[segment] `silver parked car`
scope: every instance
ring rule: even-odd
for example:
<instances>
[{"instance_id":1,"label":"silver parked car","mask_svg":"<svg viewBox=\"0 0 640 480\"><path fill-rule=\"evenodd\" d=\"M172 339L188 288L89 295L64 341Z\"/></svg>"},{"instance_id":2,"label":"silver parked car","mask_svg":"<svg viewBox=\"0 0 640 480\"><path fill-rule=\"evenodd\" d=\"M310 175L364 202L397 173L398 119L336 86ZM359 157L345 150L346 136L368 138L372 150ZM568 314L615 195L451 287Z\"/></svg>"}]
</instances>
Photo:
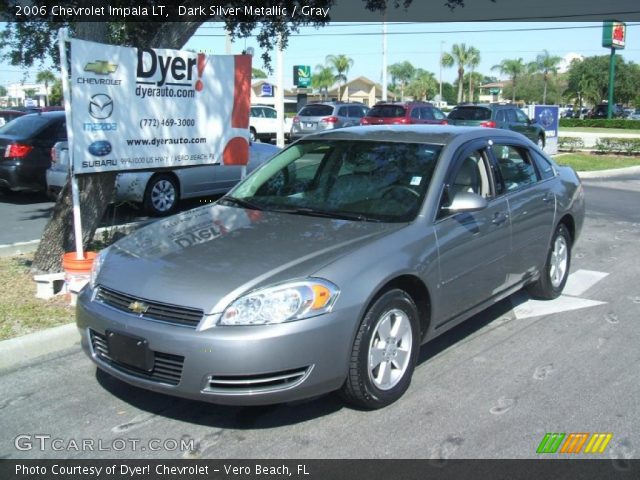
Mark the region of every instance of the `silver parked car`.
<instances>
[{"instance_id":1,"label":"silver parked car","mask_svg":"<svg viewBox=\"0 0 640 480\"><path fill-rule=\"evenodd\" d=\"M304 106L293 119L291 129L290 138L293 140L301 138L302 136L323 131L359 125L362 118L366 116L369 111L369 107L359 103L326 102L328 103L311 103Z\"/></svg>"},{"instance_id":2,"label":"silver parked car","mask_svg":"<svg viewBox=\"0 0 640 480\"><path fill-rule=\"evenodd\" d=\"M180 200L212 195L224 194L241 180L241 166L205 165L168 171L148 171L126 172L117 175L114 197L114 203L128 202L139 203L150 216L163 216L173 213L178 206ZM47 191L50 198L55 199L67 180L69 168L68 141L55 143L51 153L51 167L46 171ZM274 145L259 143L250 143L250 157L246 172L251 172L278 152L280 148Z\"/></svg>"},{"instance_id":3,"label":"silver parked car","mask_svg":"<svg viewBox=\"0 0 640 480\"><path fill-rule=\"evenodd\" d=\"M79 297L76 319L85 352L102 370L133 385L177 396L225 404L261 404L291 401L337 390L351 403L364 408L380 408L396 400L408 389L421 345L525 286L536 297L551 299L561 294L569 273L572 247L582 228L585 206L582 185L572 168L559 166L532 142L516 132L494 129L418 125L348 128L306 137L288 147L250 175L217 203L166 218L140 230L102 251L94 264L91 280Z\"/></svg>"}]
</instances>

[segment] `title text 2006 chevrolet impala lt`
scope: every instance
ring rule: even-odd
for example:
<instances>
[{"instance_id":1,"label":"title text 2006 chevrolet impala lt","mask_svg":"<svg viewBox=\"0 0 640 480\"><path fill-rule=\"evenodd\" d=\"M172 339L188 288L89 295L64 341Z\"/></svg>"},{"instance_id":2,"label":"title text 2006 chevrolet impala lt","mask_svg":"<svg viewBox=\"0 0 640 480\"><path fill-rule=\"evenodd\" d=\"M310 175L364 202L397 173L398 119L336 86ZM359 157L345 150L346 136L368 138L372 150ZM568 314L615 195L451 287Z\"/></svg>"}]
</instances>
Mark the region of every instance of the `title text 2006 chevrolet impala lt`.
<instances>
[{"instance_id":1,"label":"title text 2006 chevrolet impala lt","mask_svg":"<svg viewBox=\"0 0 640 480\"><path fill-rule=\"evenodd\" d=\"M79 297L77 319L84 349L99 368L133 385L173 395L225 404L258 404L284 402L338 390L352 404L365 408L381 408L398 399L409 387L420 345L525 286L536 297L550 299L560 295L568 276L571 249L581 230L584 214L584 192L574 170L556 164L523 135L503 130L439 126L355 127L308 136L274 156L218 202L156 222L102 251L95 263L91 281Z\"/></svg>"}]
</instances>

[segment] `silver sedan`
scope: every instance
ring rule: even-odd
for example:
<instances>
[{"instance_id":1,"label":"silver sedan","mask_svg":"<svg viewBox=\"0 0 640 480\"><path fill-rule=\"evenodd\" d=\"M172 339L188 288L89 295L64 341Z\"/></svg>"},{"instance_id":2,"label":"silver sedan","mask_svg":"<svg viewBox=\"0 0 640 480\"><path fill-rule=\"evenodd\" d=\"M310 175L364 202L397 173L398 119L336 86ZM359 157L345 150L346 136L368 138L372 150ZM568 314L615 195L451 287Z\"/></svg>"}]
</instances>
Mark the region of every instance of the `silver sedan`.
<instances>
[{"instance_id":1,"label":"silver sedan","mask_svg":"<svg viewBox=\"0 0 640 480\"><path fill-rule=\"evenodd\" d=\"M224 194L241 180L241 167L216 164L159 172L148 171L126 172L117 175L114 197L114 203L131 202L141 204L147 213L154 216L167 216L177 209L180 200L212 195ZM67 180L69 168L68 157L68 142L57 142L52 151L52 166L46 171L47 191L50 197L55 199ZM280 148L274 145L259 143L250 143L250 158L246 170L251 172L278 152Z\"/></svg>"},{"instance_id":2,"label":"silver sedan","mask_svg":"<svg viewBox=\"0 0 640 480\"><path fill-rule=\"evenodd\" d=\"M85 352L98 367L129 384L177 396L225 404L260 404L291 401L338 390L348 402L362 408L381 408L399 399L409 387L421 345L522 288L545 300L561 294L569 274L571 251L582 229L585 205L582 185L572 168L559 166L525 136L507 130L439 126L353 127L310 136L296 142L254 172L217 203L164 219L140 230L99 253L90 283L80 295L76 318Z\"/></svg>"}]
</instances>

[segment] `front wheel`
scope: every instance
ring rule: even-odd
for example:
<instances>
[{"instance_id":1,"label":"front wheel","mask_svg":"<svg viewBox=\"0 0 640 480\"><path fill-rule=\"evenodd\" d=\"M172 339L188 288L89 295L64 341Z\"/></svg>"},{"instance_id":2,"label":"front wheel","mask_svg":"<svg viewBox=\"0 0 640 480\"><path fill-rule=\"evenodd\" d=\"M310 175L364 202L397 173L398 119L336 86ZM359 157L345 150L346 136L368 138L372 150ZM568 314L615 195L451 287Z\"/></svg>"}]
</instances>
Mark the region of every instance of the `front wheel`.
<instances>
[{"instance_id":1,"label":"front wheel","mask_svg":"<svg viewBox=\"0 0 640 480\"><path fill-rule=\"evenodd\" d=\"M419 325L417 308L409 295L401 290L395 289L387 292L377 299L367 311L361 323L353 346L347 379L341 391L344 398L354 406L366 409L375 409L385 407L400 398L409 387L419 351Z\"/></svg>"},{"instance_id":2,"label":"front wheel","mask_svg":"<svg viewBox=\"0 0 640 480\"><path fill-rule=\"evenodd\" d=\"M540 135L537 140L537 144L540 149L544 149L545 145L545 141L543 136L541 135Z\"/></svg>"},{"instance_id":3,"label":"front wheel","mask_svg":"<svg viewBox=\"0 0 640 480\"><path fill-rule=\"evenodd\" d=\"M177 180L173 176L165 174L159 174L152 177L147 185L143 202L145 211L154 216L163 216L171 214L177 208L178 202L178 187Z\"/></svg>"},{"instance_id":4,"label":"front wheel","mask_svg":"<svg viewBox=\"0 0 640 480\"><path fill-rule=\"evenodd\" d=\"M528 286L529 293L534 297L542 299L553 299L558 297L562 292L568 279L571 257L571 236L568 230L564 224L559 224L552 239L544 269L539 278L536 282Z\"/></svg>"}]
</instances>

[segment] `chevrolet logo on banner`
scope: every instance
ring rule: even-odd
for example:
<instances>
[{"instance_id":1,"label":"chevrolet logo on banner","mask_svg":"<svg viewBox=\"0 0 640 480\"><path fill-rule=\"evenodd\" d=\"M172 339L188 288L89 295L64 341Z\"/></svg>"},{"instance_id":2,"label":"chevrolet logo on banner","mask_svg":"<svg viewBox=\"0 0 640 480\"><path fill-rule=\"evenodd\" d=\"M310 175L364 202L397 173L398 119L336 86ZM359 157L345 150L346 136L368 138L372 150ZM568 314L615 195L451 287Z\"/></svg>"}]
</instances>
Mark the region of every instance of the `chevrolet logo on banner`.
<instances>
[{"instance_id":1,"label":"chevrolet logo on banner","mask_svg":"<svg viewBox=\"0 0 640 480\"><path fill-rule=\"evenodd\" d=\"M94 73L100 75L108 75L115 72L119 66L116 64L112 64L107 61L103 60L96 60L95 62L91 62L86 64L83 71Z\"/></svg>"},{"instance_id":2,"label":"chevrolet logo on banner","mask_svg":"<svg viewBox=\"0 0 640 480\"><path fill-rule=\"evenodd\" d=\"M603 454L612 437L612 433L571 433L567 435L566 433L547 433L538 447L535 453L542 454L552 454L556 453L571 454L577 454L581 453L583 447L587 444L582 453Z\"/></svg>"}]
</instances>

